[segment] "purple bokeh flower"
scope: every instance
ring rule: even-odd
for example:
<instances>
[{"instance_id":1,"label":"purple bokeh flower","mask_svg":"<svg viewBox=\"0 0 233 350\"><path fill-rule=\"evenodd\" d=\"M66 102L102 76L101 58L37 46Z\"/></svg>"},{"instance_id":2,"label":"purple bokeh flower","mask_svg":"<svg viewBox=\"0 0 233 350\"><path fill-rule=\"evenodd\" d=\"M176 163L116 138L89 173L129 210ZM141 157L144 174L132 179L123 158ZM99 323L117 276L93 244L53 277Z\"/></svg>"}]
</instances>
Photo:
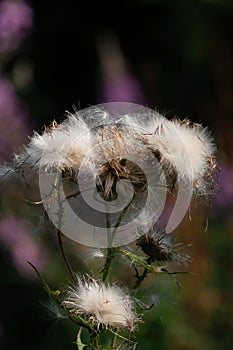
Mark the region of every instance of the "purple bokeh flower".
<instances>
[{"instance_id":1,"label":"purple bokeh flower","mask_svg":"<svg viewBox=\"0 0 233 350\"><path fill-rule=\"evenodd\" d=\"M31 30L33 23L33 12L31 8L28 4L22 0L17 1L11 0L4 0L0 2L0 52L11 51L17 49L23 40L27 37Z\"/></svg>"},{"instance_id":2,"label":"purple bokeh flower","mask_svg":"<svg viewBox=\"0 0 233 350\"><path fill-rule=\"evenodd\" d=\"M0 157L6 158L7 155L11 154L12 150L16 147L20 145L25 140L28 129L27 125L29 118L29 114L27 109L15 92L14 88L10 81L4 77L0 76L0 132L1 136L0 141ZM11 136L14 135L14 137Z\"/></svg>"},{"instance_id":3,"label":"purple bokeh flower","mask_svg":"<svg viewBox=\"0 0 233 350\"><path fill-rule=\"evenodd\" d=\"M222 209L233 206L233 167L229 165L224 164L221 166L221 170L218 177L218 182L219 188L220 190L214 203L214 207L217 208Z\"/></svg>"},{"instance_id":4,"label":"purple bokeh flower","mask_svg":"<svg viewBox=\"0 0 233 350\"><path fill-rule=\"evenodd\" d=\"M30 261L34 265L40 270L46 266L48 262L48 255L45 251L44 247L40 247L39 244L33 237L28 230L28 229L22 219L15 218L10 216L0 219L0 241L2 245L9 253L13 264L20 274L28 278L35 278L35 273L31 267L26 261Z\"/></svg>"},{"instance_id":5,"label":"purple bokeh flower","mask_svg":"<svg viewBox=\"0 0 233 350\"><path fill-rule=\"evenodd\" d=\"M97 41L97 48L98 50L101 68L100 72L101 76L100 77L98 98L101 103L112 102L129 102L144 105L145 101L143 90L138 80L131 73L128 64L119 44L117 37L114 33L104 33Z\"/></svg>"},{"instance_id":6,"label":"purple bokeh flower","mask_svg":"<svg viewBox=\"0 0 233 350\"><path fill-rule=\"evenodd\" d=\"M126 75L122 75L107 79L105 78L102 84L102 94L100 97L101 102L128 102L135 103L144 105L145 101L141 87L137 80L130 76L125 74Z\"/></svg>"}]
</instances>

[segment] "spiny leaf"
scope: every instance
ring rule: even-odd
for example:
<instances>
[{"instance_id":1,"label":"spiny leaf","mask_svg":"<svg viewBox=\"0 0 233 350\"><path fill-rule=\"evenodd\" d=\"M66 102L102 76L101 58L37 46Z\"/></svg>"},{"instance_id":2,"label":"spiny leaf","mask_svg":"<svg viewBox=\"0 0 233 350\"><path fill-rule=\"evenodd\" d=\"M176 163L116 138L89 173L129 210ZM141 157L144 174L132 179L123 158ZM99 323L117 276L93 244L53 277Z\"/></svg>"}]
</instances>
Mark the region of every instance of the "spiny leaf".
<instances>
[{"instance_id":1,"label":"spiny leaf","mask_svg":"<svg viewBox=\"0 0 233 350\"><path fill-rule=\"evenodd\" d=\"M145 259L144 257L140 257L127 250L120 248L119 249L119 253L120 251L123 255L128 257L132 262L133 263L138 266L148 270L149 271L158 273L163 274L167 274L171 275L178 274L185 274L190 273L192 272L184 271L178 271L168 272L170 271L166 270L166 266L156 266L150 265L143 259Z\"/></svg>"},{"instance_id":2,"label":"spiny leaf","mask_svg":"<svg viewBox=\"0 0 233 350\"><path fill-rule=\"evenodd\" d=\"M86 344L82 343L81 336L82 327L81 326L77 335L76 346L77 344L78 350L82 350L88 345Z\"/></svg>"}]
</instances>

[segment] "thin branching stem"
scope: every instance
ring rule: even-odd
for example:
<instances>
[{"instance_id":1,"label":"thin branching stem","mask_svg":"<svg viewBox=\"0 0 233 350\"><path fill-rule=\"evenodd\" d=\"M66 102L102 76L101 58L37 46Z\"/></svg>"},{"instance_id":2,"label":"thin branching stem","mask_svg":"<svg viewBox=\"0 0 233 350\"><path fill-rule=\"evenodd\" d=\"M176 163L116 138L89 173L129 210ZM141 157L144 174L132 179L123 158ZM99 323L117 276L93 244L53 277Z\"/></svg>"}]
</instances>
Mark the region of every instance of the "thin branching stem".
<instances>
[{"instance_id":1,"label":"thin branching stem","mask_svg":"<svg viewBox=\"0 0 233 350\"><path fill-rule=\"evenodd\" d=\"M117 230L121 223L123 218L126 213L128 209L132 203L135 197L135 192L131 200L128 204L122 211L118 218L116 223L115 224L113 229L113 233L111 235L111 224L109 218L109 214L106 210L106 221L108 233L109 238L110 236L111 241L109 242L111 246L112 243ZM119 250L115 247L109 247L108 250L107 255L104 266L101 272L102 272L102 280L105 281L107 280L108 275L112 262L115 257L116 254Z\"/></svg>"},{"instance_id":2,"label":"thin branching stem","mask_svg":"<svg viewBox=\"0 0 233 350\"><path fill-rule=\"evenodd\" d=\"M62 233L60 229L62 225L63 209L62 204L63 206L63 201L62 197L60 193L60 189L62 185L62 177L58 175L55 182L54 186L55 192L54 194L57 199L58 203L58 214L57 212L58 220L57 233L58 243L60 250L61 254L67 269L74 284L78 283L77 282L77 278L72 268L64 249L63 242L63 237Z\"/></svg>"},{"instance_id":3,"label":"thin branching stem","mask_svg":"<svg viewBox=\"0 0 233 350\"><path fill-rule=\"evenodd\" d=\"M77 282L77 277L73 270L65 252L63 244L62 235L61 231L58 228L57 231L58 242L61 254L67 269L72 280L75 285Z\"/></svg>"},{"instance_id":4,"label":"thin branching stem","mask_svg":"<svg viewBox=\"0 0 233 350\"><path fill-rule=\"evenodd\" d=\"M146 268L144 268L143 273L140 275L137 268L135 267L136 274L135 277L136 275L136 280L135 284L132 289L133 291L137 290L140 286L141 284L147 276L149 272L150 271Z\"/></svg>"},{"instance_id":5,"label":"thin branching stem","mask_svg":"<svg viewBox=\"0 0 233 350\"><path fill-rule=\"evenodd\" d=\"M107 280L108 275L111 264L113 259L114 259L117 249L115 248L108 248L108 251L104 266L102 270L102 280L105 281Z\"/></svg>"}]
</instances>

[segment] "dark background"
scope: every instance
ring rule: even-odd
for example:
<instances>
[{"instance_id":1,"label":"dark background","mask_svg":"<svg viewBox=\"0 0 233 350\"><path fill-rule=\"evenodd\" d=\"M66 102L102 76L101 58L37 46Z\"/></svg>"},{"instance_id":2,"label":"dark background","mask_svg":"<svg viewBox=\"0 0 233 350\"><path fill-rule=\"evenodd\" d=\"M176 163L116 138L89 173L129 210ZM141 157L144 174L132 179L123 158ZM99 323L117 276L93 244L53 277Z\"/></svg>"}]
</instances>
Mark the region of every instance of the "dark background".
<instances>
[{"instance_id":1,"label":"dark background","mask_svg":"<svg viewBox=\"0 0 233 350\"><path fill-rule=\"evenodd\" d=\"M57 1L31 1L26 2L31 9L31 24L23 27L23 36L19 38L19 28L15 33L17 44L13 46L11 36L9 47L3 45L0 54L0 130L2 137L0 152L2 160L8 160L11 153L23 144L36 128L39 132L54 119L63 120L66 110L72 112L74 104L80 109L103 102L124 101L139 103L156 110L170 118L176 115L182 119L186 117L210 127L217 144L217 157L220 171L219 182L221 191L210 208L194 206L191 223L186 217L177 232L181 241L193 243L187 252L194 257L190 269L196 275L187 275L181 278L183 286L179 292L175 282L170 279L150 279L143 290L159 301L146 316L145 323L137 334L138 349L230 350L233 345L232 273L233 223L232 217L233 191L232 145L233 141L233 2L225 0L160 0L128 1L123 2ZM38 213L22 202L22 191L14 187L9 190L4 189L1 195L0 230L1 253L0 258L1 287L0 310L0 348L4 350L21 349L73 349L76 329L66 320L58 320L58 315L48 311L48 299L33 273L26 265L26 260L34 260L55 289L61 287L67 278L58 254L55 238L36 226L38 222ZM73 258L78 270L82 268L81 247L76 247ZM0 48L6 37L0 31ZM121 273L127 282L124 266ZM204 230L208 216L208 231ZM72 251L71 243L66 242Z\"/></svg>"}]
</instances>

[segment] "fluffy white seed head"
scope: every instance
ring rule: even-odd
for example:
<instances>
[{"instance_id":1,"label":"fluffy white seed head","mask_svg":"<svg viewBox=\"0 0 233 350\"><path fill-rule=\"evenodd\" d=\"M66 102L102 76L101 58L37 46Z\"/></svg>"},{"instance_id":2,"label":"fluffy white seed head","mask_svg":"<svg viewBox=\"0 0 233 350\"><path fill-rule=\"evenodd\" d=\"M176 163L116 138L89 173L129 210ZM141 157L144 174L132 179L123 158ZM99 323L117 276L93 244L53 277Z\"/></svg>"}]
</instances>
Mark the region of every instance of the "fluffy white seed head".
<instances>
[{"instance_id":1,"label":"fluffy white seed head","mask_svg":"<svg viewBox=\"0 0 233 350\"><path fill-rule=\"evenodd\" d=\"M54 169L58 169L63 170L72 168L77 169L81 162L83 157L85 154L87 149L91 148L92 144L92 139L87 125L82 119L75 115L69 115L65 122L59 125L54 122L51 127L46 129L42 135L35 132L29 143L20 154L15 154L15 162L16 168L24 170L33 169L43 169L47 170Z\"/></svg>"},{"instance_id":2,"label":"fluffy white seed head","mask_svg":"<svg viewBox=\"0 0 233 350\"><path fill-rule=\"evenodd\" d=\"M156 124L152 121L148 125L151 131L147 138L146 142L157 155L160 161L164 166L168 173L175 172L178 180L182 180L184 184L193 183L195 190L201 194L208 194L208 183L213 170L215 166L214 156L215 150L215 146L212 138L207 128L203 128L200 124L191 124L188 120L182 121L177 119L172 121L166 120L160 120L160 123Z\"/></svg>"},{"instance_id":3,"label":"fluffy white seed head","mask_svg":"<svg viewBox=\"0 0 233 350\"><path fill-rule=\"evenodd\" d=\"M122 329L123 328L134 331L138 318L133 308L133 300L129 294L117 285L107 285L101 281L97 281L91 278L85 279L78 278L77 286L69 290L67 297L62 304L71 311L70 312L82 315L86 315L98 328L101 325L107 328L110 327Z\"/></svg>"},{"instance_id":4,"label":"fluffy white seed head","mask_svg":"<svg viewBox=\"0 0 233 350\"><path fill-rule=\"evenodd\" d=\"M190 123L189 121L169 120L155 111L138 107L136 112L126 105L124 112L119 115L108 113L104 107L93 107L67 115L67 119L60 125L54 123L40 135L36 131L21 153L15 154L12 169L17 173L29 174L41 170L47 171L55 169L73 171L77 174L82 163L82 176L95 178L97 174L101 176L101 186L109 180L107 172L114 172L117 181L120 179L135 180L132 164L124 165L122 160L131 158L132 154L137 154L139 159L146 162L151 151L163 167L171 187L174 188L179 180L184 187L192 185L196 193L207 195L211 193L213 185L212 173L215 166L214 158L215 148L213 141L207 129L199 125ZM114 179L110 178L111 186L115 186ZM2 176L3 180L10 177ZM114 164L110 163L114 160Z\"/></svg>"}]
</instances>

